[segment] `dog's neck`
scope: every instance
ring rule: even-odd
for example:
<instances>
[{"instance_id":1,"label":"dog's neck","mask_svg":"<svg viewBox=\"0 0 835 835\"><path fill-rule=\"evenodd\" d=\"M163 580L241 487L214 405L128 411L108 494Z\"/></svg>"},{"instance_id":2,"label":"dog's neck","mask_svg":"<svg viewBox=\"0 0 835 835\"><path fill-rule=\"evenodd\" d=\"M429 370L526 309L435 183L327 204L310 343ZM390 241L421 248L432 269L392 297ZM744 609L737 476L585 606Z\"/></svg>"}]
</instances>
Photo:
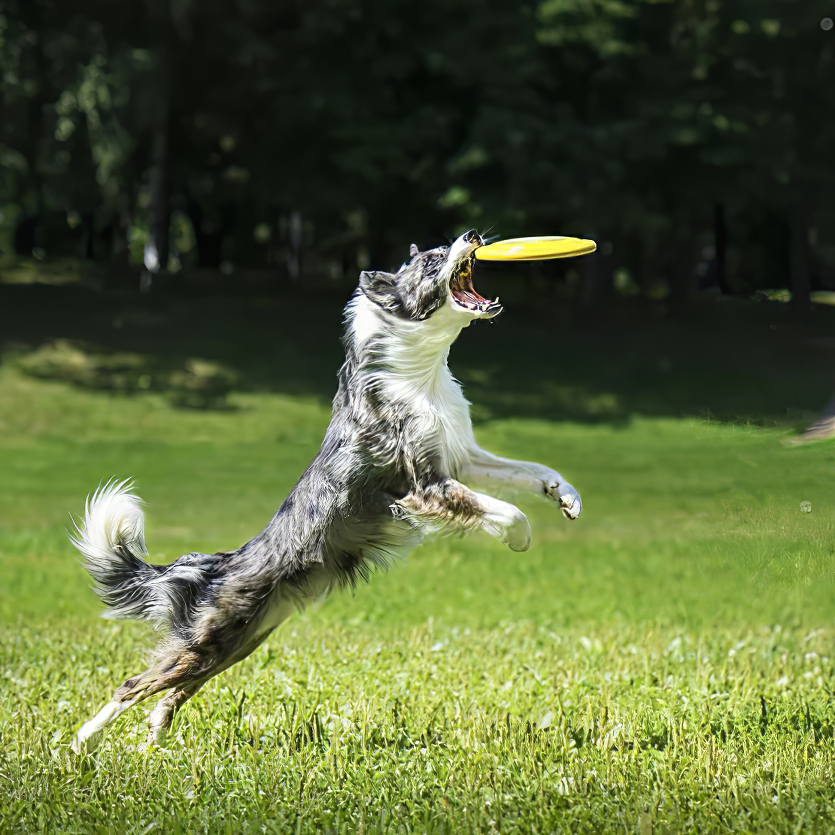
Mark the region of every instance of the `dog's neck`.
<instances>
[{"instance_id":1,"label":"dog's neck","mask_svg":"<svg viewBox=\"0 0 835 835\"><path fill-rule=\"evenodd\" d=\"M425 321L410 321L385 312L363 295L359 293L352 301L347 311L348 334L356 354L359 369L367 368L372 375L378 375L380 366L385 366L385 375L388 380L410 390L430 395L448 374L447 360L450 347L460 333L472 320L468 313L454 308L449 302Z\"/></svg>"}]
</instances>

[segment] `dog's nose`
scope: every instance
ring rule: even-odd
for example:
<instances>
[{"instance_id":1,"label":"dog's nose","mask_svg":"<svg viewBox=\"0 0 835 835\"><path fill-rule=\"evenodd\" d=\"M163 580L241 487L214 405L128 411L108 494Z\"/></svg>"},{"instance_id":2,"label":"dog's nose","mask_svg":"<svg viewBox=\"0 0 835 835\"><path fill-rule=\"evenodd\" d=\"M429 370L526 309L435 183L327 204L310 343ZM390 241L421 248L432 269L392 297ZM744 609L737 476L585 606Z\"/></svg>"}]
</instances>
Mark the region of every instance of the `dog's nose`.
<instances>
[{"instance_id":1,"label":"dog's nose","mask_svg":"<svg viewBox=\"0 0 835 835\"><path fill-rule=\"evenodd\" d=\"M465 233L462 237L465 242L471 244L481 244L482 240L478 234L473 228Z\"/></svg>"}]
</instances>

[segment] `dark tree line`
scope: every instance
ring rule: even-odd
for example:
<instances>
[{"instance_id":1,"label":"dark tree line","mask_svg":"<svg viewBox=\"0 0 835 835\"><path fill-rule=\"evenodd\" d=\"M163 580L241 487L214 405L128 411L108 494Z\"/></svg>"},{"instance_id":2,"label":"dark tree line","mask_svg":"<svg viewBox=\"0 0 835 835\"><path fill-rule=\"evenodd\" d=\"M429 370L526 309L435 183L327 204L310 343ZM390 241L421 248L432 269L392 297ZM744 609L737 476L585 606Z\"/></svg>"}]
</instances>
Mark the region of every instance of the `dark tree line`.
<instances>
[{"instance_id":1,"label":"dark tree line","mask_svg":"<svg viewBox=\"0 0 835 835\"><path fill-rule=\"evenodd\" d=\"M463 227L491 228L502 235L560 233L595 237L602 244L599 257L584 267L584 295L593 302L611 288L613 271L627 272L649 292L663 282L683 302L703 283L717 284L725 293L791 284L798 307L807 305L812 283L833 284L835 237L832 232L835 31L827 22L831 4L820 0L548 0L516 2L439 0L394 5L377 0L73 0L1 0L0 26L3 102L0 123L0 249L142 262L152 270L189 266L273 265L294 275L306 270L352 273L369 263L393 264L414 236L423 244L449 237Z\"/></svg>"}]
</instances>

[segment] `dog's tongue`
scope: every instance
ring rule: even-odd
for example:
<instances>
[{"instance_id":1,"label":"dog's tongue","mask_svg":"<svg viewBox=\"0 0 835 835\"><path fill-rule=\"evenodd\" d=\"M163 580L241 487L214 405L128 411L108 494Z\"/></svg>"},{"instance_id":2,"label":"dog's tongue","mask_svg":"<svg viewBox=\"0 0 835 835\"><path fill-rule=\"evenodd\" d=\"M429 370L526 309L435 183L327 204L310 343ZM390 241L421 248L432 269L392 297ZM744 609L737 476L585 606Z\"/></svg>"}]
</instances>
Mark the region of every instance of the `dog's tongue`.
<instances>
[{"instance_id":1,"label":"dog's tongue","mask_svg":"<svg viewBox=\"0 0 835 835\"><path fill-rule=\"evenodd\" d=\"M453 295L460 301L463 301L478 304L489 301L489 300L483 297L470 285L455 291Z\"/></svg>"},{"instance_id":2,"label":"dog's tongue","mask_svg":"<svg viewBox=\"0 0 835 835\"><path fill-rule=\"evenodd\" d=\"M489 303L489 300L479 294L475 289L472 280L471 274L465 274L461 276L459 286L453 290L453 295L459 302L468 306L475 306L479 307L485 303Z\"/></svg>"}]
</instances>

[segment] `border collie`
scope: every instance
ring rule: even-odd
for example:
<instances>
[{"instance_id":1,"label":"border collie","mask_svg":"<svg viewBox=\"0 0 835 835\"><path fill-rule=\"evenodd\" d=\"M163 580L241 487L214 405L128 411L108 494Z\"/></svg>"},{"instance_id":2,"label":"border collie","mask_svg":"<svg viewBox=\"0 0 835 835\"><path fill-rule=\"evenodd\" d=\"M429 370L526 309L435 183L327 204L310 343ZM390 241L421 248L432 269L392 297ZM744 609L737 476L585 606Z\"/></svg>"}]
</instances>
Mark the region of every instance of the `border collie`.
<instances>
[{"instance_id":1,"label":"border collie","mask_svg":"<svg viewBox=\"0 0 835 835\"><path fill-rule=\"evenodd\" d=\"M372 566L383 567L418 546L428 534L482 530L518 552L532 544L528 519L516 506L489 496L509 486L551 498L569 520L581 513L580 495L559 473L543 465L504 459L479 448L469 418L469 404L447 366L448 350L463 328L475 320L495 318L502 306L477 294L472 282L474 252L484 241L472 230L449 246L421 252L412 244L409 261L395 274L365 271L345 311L345 361L339 373L332 417L319 453L263 531L236 550L211 554L189 553L168 566L147 563L142 506L128 482L109 482L89 498L74 540L110 617L150 620L163 634L149 669L125 681L104 708L81 728L72 746L79 752L92 750L102 729L128 708L153 695L167 691L150 714L148 744L161 744L177 710L214 676L252 653L294 610L338 587L353 586L368 578Z\"/></svg>"}]
</instances>

